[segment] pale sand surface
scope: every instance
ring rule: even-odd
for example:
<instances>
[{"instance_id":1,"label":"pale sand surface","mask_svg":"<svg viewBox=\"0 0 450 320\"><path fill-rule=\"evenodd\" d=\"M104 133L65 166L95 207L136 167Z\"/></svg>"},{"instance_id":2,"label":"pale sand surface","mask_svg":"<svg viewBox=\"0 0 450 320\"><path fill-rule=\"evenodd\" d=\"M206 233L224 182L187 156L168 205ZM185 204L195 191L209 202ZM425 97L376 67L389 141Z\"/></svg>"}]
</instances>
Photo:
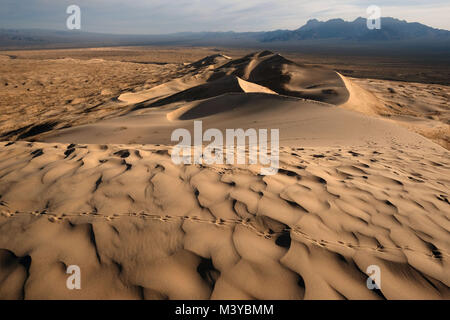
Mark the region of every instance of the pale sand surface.
<instances>
[{"instance_id":1,"label":"pale sand surface","mask_svg":"<svg viewBox=\"0 0 450 320\"><path fill-rule=\"evenodd\" d=\"M427 85L406 91L389 81L348 79L331 70L294 63L270 52L261 52L236 59L217 54L192 64L144 65L152 75L166 73L147 87L121 90L119 81L116 89L103 95L93 94L97 104L93 111L84 104L79 112L50 108L45 112L55 112L55 126L27 137L30 128L6 136L8 140L33 140L0 143L0 298L53 299L419 299L450 299L450 152L444 148L449 132L430 137L419 128L426 122L428 126L448 125L448 87ZM258 165L175 165L171 160L171 132L177 128L192 129L194 120L202 120L205 128L231 128L280 129L280 172L274 176L261 176ZM2 118L2 131L28 123L32 127L50 118L36 106L23 120L12 107ZM77 264L82 270L82 290L69 291L66 287L66 267ZM369 265L380 266L382 282L380 291L367 290L366 271ZM399 125L407 116L422 121L420 126ZM58 62L69 66L100 63L89 60L85 62ZM405 103L405 109L388 107L394 100ZM132 72L120 61L121 72L131 77ZM410 109L405 96L412 97ZM395 92L385 93L386 85Z\"/></svg>"},{"instance_id":2,"label":"pale sand surface","mask_svg":"<svg viewBox=\"0 0 450 320\"><path fill-rule=\"evenodd\" d=\"M376 97L382 106L384 105L384 110L379 110L378 114L386 118L391 119L397 123L430 139L448 149L450 149L450 87L442 85L400 82L402 81L393 81L366 79L357 79L351 78L352 82L358 84L362 87L371 91Z\"/></svg>"}]
</instances>

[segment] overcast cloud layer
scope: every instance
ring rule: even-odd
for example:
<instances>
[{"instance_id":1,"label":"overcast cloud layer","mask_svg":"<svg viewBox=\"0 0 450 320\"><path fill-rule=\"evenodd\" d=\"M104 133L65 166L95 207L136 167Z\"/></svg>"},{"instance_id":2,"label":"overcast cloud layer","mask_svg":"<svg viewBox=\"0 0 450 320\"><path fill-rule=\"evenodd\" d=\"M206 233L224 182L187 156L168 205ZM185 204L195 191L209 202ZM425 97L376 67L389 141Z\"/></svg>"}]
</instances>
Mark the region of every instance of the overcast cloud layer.
<instances>
[{"instance_id":1,"label":"overcast cloud layer","mask_svg":"<svg viewBox=\"0 0 450 320\"><path fill-rule=\"evenodd\" d=\"M278 29L296 29L306 23L308 19L315 18L322 20L337 18L352 20L360 16L367 17L366 8L370 5L378 5L382 10L382 16L389 16L413 22L420 22L433 27L450 30L450 1L446 0L328 0L167 0L6 0L0 0L0 28L14 28L19 29L32 28L55 29L60 30L65 28L67 15L66 8L72 4L80 5L82 12L82 30L93 32L131 34L158 34L189 31L266 31Z\"/></svg>"}]
</instances>

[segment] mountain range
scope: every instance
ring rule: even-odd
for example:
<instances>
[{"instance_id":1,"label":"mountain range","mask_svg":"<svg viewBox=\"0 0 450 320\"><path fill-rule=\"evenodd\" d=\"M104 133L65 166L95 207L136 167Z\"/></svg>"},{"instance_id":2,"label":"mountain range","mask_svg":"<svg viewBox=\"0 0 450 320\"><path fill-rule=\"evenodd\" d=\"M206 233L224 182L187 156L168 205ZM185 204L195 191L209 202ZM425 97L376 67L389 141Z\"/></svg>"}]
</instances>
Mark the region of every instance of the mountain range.
<instances>
[{"instance_id":1,"label":"mountain range","mask_svg":"<svg viewBox=\"0 0 450 320\"><path fill-rule=\"evenodd\" d=\"M25 47L70 46L83 45L94 46L117 45L201 45L262 46L272 43L284 46L295 45L301 43L313 44L318 43L354 44L369 45L375 43L426 43L434 46L438 45L450 49L450 31L437 29L418 23L413 23L389 17L381 18L381 29L370 30L367 26L367 19L359 17L353 21L345 21L341 19L334 19L326 21L310 20L303 26L295 30L280 30L265 32L188 32L160 35L121 35L105 34L77 31L58 31L33 29L23 30L0 29L0 48Z\"/></svg>"},{"instance_id":2,"label":"mountain range","mask_svg":"<svg viewBox=\"0 0 450 320\"><path fill-rule=\"evenodd\" d=\"M296 30L281 30L264 33L259 39L264 42L302 40L327 39L353 40L360 41L390 41L419 39L450 40L450 31L437 29L418 23L411 23L393 18L381 18L381 29L369 29L367 26L367 19L360 17L350 23L341 19L334 19L323 22L314 19L310 20L303 26Z\"/></svg>"}]
</instances>

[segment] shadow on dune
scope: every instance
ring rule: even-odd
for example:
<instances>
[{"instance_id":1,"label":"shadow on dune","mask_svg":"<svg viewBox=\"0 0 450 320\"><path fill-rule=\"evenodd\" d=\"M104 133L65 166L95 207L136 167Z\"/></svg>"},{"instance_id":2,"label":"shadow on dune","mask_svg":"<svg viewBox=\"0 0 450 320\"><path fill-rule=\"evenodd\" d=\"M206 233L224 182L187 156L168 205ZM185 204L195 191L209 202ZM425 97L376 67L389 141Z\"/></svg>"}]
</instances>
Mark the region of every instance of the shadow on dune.
<instances>
[{"instance_id":1,"label":"shadow on dune","mask_svg":"<svg viewBox=\"0 0 450 320\"><path fill-rule=\"evenodd\" d=\"M242 58L229 61L229 58L219 55L210 56L189 65L202 71L205 77L204 83L179 92L155 101L145 101L134 106L132 111L147 108L159 107L178 102L189 102L206 99L229 93L237 93L260 92L276 94L312 100L338 105L348 101L349 94L343 81L336 72L322 68L297 64L277 54L267 51L264 51L248 55Z\"/></svg>"}]
</instances>

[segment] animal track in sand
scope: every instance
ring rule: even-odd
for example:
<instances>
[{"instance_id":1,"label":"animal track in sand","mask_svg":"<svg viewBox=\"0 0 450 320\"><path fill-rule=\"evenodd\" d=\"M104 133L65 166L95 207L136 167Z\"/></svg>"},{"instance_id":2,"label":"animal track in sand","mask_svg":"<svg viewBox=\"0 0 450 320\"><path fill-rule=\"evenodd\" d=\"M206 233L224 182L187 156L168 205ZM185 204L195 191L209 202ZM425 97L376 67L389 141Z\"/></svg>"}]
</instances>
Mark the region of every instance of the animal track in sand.
<instances>
[{"instance_id":1,"label":"animal track in sand","mask_svg":"<svg viewBox=\"0 0 450 320\"><path fill-rule=\"evenodd\" d=\"M433 258L437 258L435 253L427 254L419 251L415 251L409 247L389 247L379 246L375 247L347 244L340 241L331 241L323 239L317 239L305 233L298 228L293 229L289 227L277 232L270 230L261 230L259 225L255 224L256 221L251 219L216 219L212 220L204 219L195 216L191 217L167 216L153 215L145 212L133 213L123 213L106 216L93 212L71 213L55 214L44 210L41 212L37 211L33 212L14 212L0 211L0 215L10 218L21 217L28 215L38 216L39 217L44 216L48 217L48 221L57 223L65 221L70 221L71 217L88 216L100 220L110 221L119 219L123 217L130 217L148 220L155 220L169 223L181 221L188 221L203 224L211 224L217 227L225 227L232 228L238 225L242 226L254 232L255 234L268 240L277 239L281 236L291 233L302 237L316 245L325 247L329 245L333 245L356 249L365 249L371 251L376 251L382 253L384 251L407 250ZM439 256L445 255L450 257L450 253L439 250ZM436 249L431 251L438 251Z\"/></svg>"}]
</instances>

